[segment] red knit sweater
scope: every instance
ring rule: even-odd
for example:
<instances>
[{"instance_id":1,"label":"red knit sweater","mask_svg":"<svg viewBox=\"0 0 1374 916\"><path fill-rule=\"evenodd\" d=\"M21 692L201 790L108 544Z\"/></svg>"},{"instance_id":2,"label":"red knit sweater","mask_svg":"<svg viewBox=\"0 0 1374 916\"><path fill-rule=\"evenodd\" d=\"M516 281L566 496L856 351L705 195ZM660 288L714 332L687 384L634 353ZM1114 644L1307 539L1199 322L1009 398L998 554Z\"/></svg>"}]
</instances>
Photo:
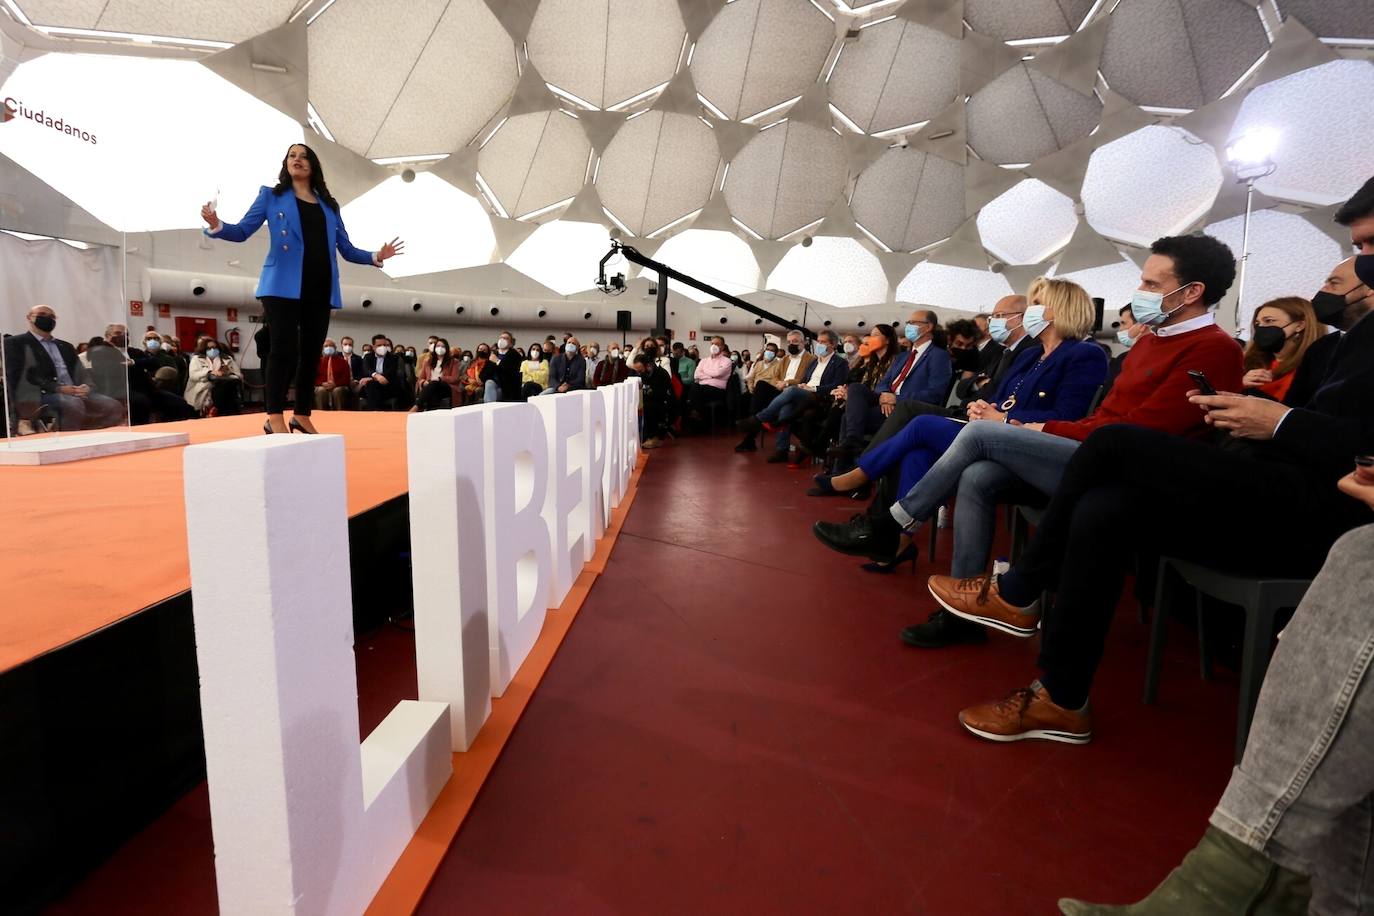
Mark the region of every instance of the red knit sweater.
<instances>
[{"instance_id":1,"label":"red knit sweater","mask_svg":"<svg viewBox=\"0 0 1374 916\"><path fill-rule=\"evenodd\" d=\"M1153 334L1143 335L1131 349L1111 390L1095 413L1079 421L1050 421L1043 426L1046 432L1081 441L1098 428L1109 424L1126 423L1191 437L1199 436L1207 430L1202 411L1187 400L1186 394L1198 386L1186 373L1190 370L1201 370L1217 390L1223 392L1240 392L1243 373L1242 349L1226 332L1215 324L1176 336L1160 337Z\"/></svg>"}]
</instances>

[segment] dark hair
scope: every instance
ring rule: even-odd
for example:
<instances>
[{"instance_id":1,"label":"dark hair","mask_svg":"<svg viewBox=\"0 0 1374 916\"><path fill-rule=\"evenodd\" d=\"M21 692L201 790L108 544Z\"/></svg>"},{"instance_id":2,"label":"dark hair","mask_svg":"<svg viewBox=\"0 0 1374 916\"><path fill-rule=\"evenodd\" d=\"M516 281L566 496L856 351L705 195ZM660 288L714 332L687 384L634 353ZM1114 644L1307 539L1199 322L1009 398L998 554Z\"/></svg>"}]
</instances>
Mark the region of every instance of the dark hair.
<instances>
[{"instance_id":1,"label":"dark hair","mask_svg":"<svg viewBox=\"0 0 1374 916\"><path fill-rule=\"evenodd\" d=\"M439 337L435 337L435 345L442 344L446 350L445 354L441 357L431 351L431 374L433 375L443 368L444 364L455 359L455 356L449 343L445 338Z\"/></svg>"},{"instance_id":2,"label":"dark hair","mask_svg":"<svg viewBox=\"0 0 1374 916\"><path fill-rule=\"evenodd\" d=\"M378 340L382 340L384 341L389 340L385 334L381 333L375 333L371 338L371 343L375 346Z\"/></svg>"},{"instance_id":3,"label":"dark hair","mask_svg":"<svg viewBox=\"0 0 1374 916\"><path fill-rule=\"evenodd\" d=\"M946 333L951 337L965 337L971 340L977 340L980 335L980 331L972 319L957 319L950 322L946 327Z\"/></svg>"},{"instance_id":4,"label":"dark hair","mask_svg":"<svg viewBox=\"0 0 1374 916\"><path fill-rule=\"evenodd\" d=\"M1357 220L1374 215L1374 177L1362 184L1360 189L1338 208L1334 215L1334 221L1343 226L1348 226Z\"/></svg>"},{"instance_id":5,"label":"dark hair","mask_svg":"<svg viewBox=\"0 0 1374 916\"><path fill-rule=\"evenodd\" d=\"M873 331L885 339L886 345L882 354L872 352L867 355L858 370L859 380L870 388L877 384L885 375L899 351L898 335L891 325L880 322L873 327Z\"/></svg>"},{"instance_id":6,"label":"dark hair","mask_svg":"<svg viewBox=\"0 0 1374 916\"><path fill-rule=\"evenodd\" d=\"M1134 321L1134 316L1133 309L1129 303L1118 310L1118 315L1123 316L1130 312L1132 319Z\"/></svg>"},{"instance_id":7,"label":"dark hair","mask_svg":"<svg viewBox=\"0 0 1374 916\"><path fill-rule=\"evenodd\" d=\"M291 187L293 183L287 167L287 161L292 147L301 146L306 152L306 157L311 169L310 182L311 189L317 199L323 202L337 213L340 208L338 203L328 190L320 161L312 148L303 143L295 143L290 146L283 158L277 184L274 188L274 193L279 194Z\"/></svg>"},{"instance_id":8,"label":"dark hair","mask_svg":"<svg viewBox=\"0 0 1374 916\"><path fill-rule=\"evenodd\" d=\"M1181 284L1200 283L1204 285L1203 302L1210 307L1220 301L1235 280L1236 268L1234 255L1228 246L1214 237L1203 234L1196 235L1163 237L1155 241L1150 248L1151 253L1169 258L1173 261L1174 272Z\"/></svg>"},{"instance_id":9,"label":"dark hair","mask_svg":"<svg viewBox=\"0 0 1374 916\"><path fill-rule=\"evenodd\" d=\"M647 367L651 367L653 364L652 359L645 353L641 352L635 356L632 362L633 365L641 365Z\"/></svg>"}]
</instances>

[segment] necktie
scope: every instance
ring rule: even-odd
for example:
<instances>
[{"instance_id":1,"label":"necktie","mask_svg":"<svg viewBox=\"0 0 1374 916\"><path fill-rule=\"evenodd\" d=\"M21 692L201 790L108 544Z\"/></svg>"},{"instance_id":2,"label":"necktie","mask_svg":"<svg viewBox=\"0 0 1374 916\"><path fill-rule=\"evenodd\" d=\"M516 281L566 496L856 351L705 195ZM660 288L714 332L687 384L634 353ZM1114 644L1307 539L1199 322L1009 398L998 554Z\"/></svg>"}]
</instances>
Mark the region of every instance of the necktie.
<instances>
[{"instance_id":1,"label":"necktie","mask_svg":"<svg viewBox=\"0 0 1374 916\"><path fill-rule=\"evenodd\" d=\"M898 394L905 379L918 360L918 355L916 351L912 350L908 358L907 364L903 368L893 385L892 390L894 394Z\"/></svg>"}]
</instances>

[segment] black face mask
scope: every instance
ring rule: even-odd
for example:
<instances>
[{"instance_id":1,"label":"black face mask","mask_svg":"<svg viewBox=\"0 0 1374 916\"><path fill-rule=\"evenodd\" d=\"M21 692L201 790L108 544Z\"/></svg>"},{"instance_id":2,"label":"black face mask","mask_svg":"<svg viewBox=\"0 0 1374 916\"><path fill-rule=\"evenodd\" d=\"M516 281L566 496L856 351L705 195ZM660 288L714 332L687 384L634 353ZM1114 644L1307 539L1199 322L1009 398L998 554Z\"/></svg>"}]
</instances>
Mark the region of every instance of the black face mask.
<instances>
[{"instance_id":1,"label":"black face mask","mask_svg":"<svg viewBox=\"0 0 1374 916\"><path fill-rule=\"evenodd\" d=\"M1314 311L1318 320L1327 325L1335 325L1343 313L1347 304L1344 295L1323 290L1315 294L1311 301Z\"/></svg>"},{"instance_id":2,"label":"black face mask","mask_svg":"<svg viewBox=\"0 0 1374 916\"><path fill-rule=\"evenodd\" d=\"M56 328L56 321L55 317L48 315L40 315L34 319L33 324L40 330L45 333L50 333Z\"/></svg>"},{"instance_id":3,"label":"black face mask","mask_svg":"<svg viewBox=\"0 0 1374 916\"><path fill-rule=\"evenodd\" d=\"M1363 254L1356 256L1353 267L1355 274L1365 287L1374 286L1374 254Z\"/></svg>"},{"instance_id":4,"label":"black face mask","mask_svg":"<svg viewBox=\"0 0 1374 916\"><path fill-rule=\"evenodd\" d=\"M801 346L797 344L788 344L787 349L788 353L792 355L798 355L801 351Z\"/></svg>"},{"instance_id":5,"label":"black face mask","mask_svg":"<svg viewBox=\"0 0 1374 916\"><path fill-rule=\"evenodd\" d=\"M1282 350L1288 339L1284 332L1284 327L1274 326L1260 326L1254 330L1252 340L1257 350L1268 355L1275 355Z\"/></svg>"},{"instance_id":6,"label":"black face mask","mask_svg":"<svg viewBox=\"0 0 1374 916\"><path fill-rule=\"evenodd\" d=\"M978 352L974 349L951 347L948 352L952 363L952 367L957 371L972 371L976 369Z\"/></svg>"}]
</instances>

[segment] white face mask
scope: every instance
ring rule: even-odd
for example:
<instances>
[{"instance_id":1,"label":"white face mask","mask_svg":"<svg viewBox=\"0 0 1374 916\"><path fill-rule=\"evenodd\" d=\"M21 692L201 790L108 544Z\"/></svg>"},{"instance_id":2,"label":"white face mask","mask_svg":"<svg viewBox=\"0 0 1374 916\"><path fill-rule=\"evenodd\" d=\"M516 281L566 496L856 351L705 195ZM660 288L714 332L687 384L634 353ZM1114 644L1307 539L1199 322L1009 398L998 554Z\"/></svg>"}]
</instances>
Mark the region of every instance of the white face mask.
<instances>
[{"instance_id":1,"label":"white face mask","mask_svg":"<svg viewBox=\"0 0 1374 916\"><path fill-rule=\"evenodd\" d=\"M846 342L844 345L844 352L848 355L852 355L858 350L857 345L852 342Z\"/></svg>"},{"instance_id":2,"label":"white face mask","mask_svg":"<svg viewBox=\"0 0 1374 916\"><path fill-rule=\"evenodd\" d=\"M576 344L572 343L565 344L565 351L569 356L578 354L578 348Z\"/></svg>"},{"instance_id":3,"label":"white face mask","mask_svg":"<svg viewBox=\"0 0 1374 916\"><path fill-rule=\"evenodd\" d=\"M336 352L334 347L330 346L323 347L323 356L333 356Z\"/></svg>"},{"instance_id":4,"label":"white face mask","mask_svg":"<svg viewBox=\"0 0 1374 916\"><path fill-rule=\"evenodd\" d=\"M447 352L447 348L440 346L436 346L433 351L435 355L440 357L444 356Z\"/></svg>"},{"instance_id":5,"label":"white face mask","mask_svg":"<svg viewBox=\"0 0 1374 916\"><path fill-rule=\"evenodd\" d=\"M720 346L712 344L709 349L710 354L712 357L719 356L720 352Z\"/></svg>"},{"instance_id":6,"label":"white face mask","mask_svg":"<svg viewBox=\"0 0 1374 916\"><path fill-rule=\"evenodd\" d=\"M389 353L389 348L385 346L378 346L374 348L374 354L379 357L382 357Z\"/></svg>"},{"instance_id":7,"label":"white face mask","mask_svg":"<svg viewBox=\"0 0 1374 916\"><path fill-rule=\"evenodd\" d=\"M353 347L350 345L344 345L342 348L343 353L350 356L353 352Z\"/></svg>"},{"instance_id":8,"label":"white face mask","mask_svg":"<svg viewBox=\"0 0 1374 916\"><path fill-rule=\"evenodd\" d=\"M497 349L503 352L509 348L510 342L504 338L500 338L497 343Z\"/></svg>"},{"instance_id":9,"label":"white face mask","mask_svg":"<svg viewBox=\"0 0 1374 916\"><path fill-rule=\"evenodd\" d=\"M619 349L613 349L609 351L609 357L614 360L615 359L619 359L620 353Z\"/></svg>"},{"instance_id":10,"label":"white face mask","mask_svg":"<svg viewBox=\"0 0 1374 916\"><path fill-rule=\"evenodd\" d=\"M598 349L592 349L588 351L589 358L596 359L599 353Z\"/></svg>"}]
</instances>

